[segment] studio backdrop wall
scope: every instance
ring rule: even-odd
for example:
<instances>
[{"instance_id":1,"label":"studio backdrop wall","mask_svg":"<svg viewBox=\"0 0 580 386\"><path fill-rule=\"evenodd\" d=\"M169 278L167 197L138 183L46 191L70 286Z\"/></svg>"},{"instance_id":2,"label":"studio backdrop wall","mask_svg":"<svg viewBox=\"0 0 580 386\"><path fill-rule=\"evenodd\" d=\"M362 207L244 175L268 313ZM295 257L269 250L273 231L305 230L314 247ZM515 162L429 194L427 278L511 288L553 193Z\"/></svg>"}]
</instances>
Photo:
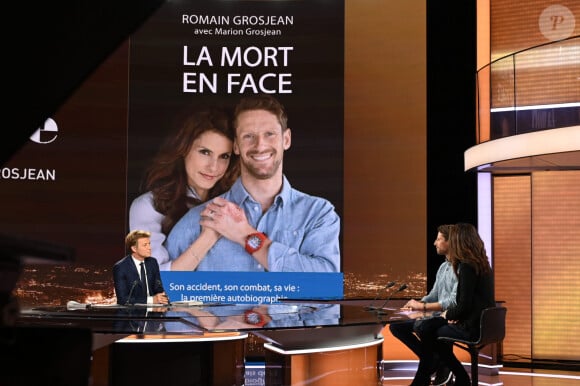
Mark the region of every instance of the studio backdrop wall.
<instances>
[{"instance_id":1,"label":"studio backdrop wall","mask_svg":"<svg viewBox=\"0 0 580 386\"><path fill-rule=\"evenodd\" d=\"M193 105L213 103L233 104L243 95L263 92L275 95L287 108L293 144L284 157L284 173L296 189L330 200L341 219L341 271L316 283L311 276L290 273L275 278L267 272L256 276L201 277L199 272L162 273L166 287L174 280L195 283L211 279L225 283L282 281L293 293L283 292L282 297L309 298L372 298L390 280L408 284L407 296L419 296L426 291L426 238L435 238L436 230L426 236L426 9L423 1L398 2L368 1L210 1L168 1L106 59L2 168L0 183L5 206L0 223L0 233L74 247L75 259L73 264L27 266L16 291L23 304L62 303L71 300L96 302L114 301L111 265L125 255L124 236L129 231L128 210L131 202L141 191L142 174L167 134L178 124L178 118ZM169 292L173 299L192 292Z\"/></svg>"}]
</instances>

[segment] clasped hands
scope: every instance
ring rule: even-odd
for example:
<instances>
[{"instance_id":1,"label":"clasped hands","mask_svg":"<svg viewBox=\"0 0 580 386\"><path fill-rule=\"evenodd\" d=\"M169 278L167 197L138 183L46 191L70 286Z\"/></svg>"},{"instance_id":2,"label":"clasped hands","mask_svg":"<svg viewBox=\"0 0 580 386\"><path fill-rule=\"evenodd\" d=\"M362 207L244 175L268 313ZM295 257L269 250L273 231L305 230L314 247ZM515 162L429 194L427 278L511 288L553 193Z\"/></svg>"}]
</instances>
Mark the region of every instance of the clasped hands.
<instances>
[{"instance_id":1,"label":"clasped hands","mask_svg":"<svg viewBox=\"0 0 580 386\"><path fill-rule=\"evenodd\" d=\"M200 225L206 228L212 229L220 235L230 240L244 245L246 236L256 231L249 223L244 211L236 204L221 197L216 197L206 205L200 214L201 218Z\"/></svg>"}]
</instances>

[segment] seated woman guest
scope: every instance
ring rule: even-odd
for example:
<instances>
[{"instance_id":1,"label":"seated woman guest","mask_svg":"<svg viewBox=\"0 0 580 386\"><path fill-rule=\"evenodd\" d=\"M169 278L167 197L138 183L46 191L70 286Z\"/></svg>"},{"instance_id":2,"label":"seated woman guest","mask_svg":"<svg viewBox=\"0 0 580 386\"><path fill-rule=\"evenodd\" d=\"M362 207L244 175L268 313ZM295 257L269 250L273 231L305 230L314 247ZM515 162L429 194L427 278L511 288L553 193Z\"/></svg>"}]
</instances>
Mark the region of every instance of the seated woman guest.
<instances>
[{"instance_id":1,"label":"seated woman guest","mask_svg":"<svg viewBox=\"0 0 580 386\"><path fill-rule=\"evenodd\" d=\"M483 309L495 306L493 273L488 260L483 242L474 226L466 223L458 223L449 230L449 258L454 271L458 278L457 297L457 303L438 317L425 321L419 325L416 331L420 338L423 350L416 375L411 385L416 386L429 385L434 363L433 359L435 355L450 369L455 376L455 386L470 386L470 379L468 374L454 354L452 344L437 341L437 337L444 336L470 340L478 338L480 318Z\"/></svg>"}]
</instances>

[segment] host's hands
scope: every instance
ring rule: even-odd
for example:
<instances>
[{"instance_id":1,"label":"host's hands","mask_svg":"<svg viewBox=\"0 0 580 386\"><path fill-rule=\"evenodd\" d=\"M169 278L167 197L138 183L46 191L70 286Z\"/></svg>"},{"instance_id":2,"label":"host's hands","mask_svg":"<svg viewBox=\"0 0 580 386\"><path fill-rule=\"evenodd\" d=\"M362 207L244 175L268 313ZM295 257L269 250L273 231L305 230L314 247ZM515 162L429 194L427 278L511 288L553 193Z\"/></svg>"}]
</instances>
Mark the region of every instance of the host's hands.
<instances>
[{"instance_id":1,"label":"host's hands","mask_svg":"<svg viewBox=\"0 0 580 386\"><path fill-rule=\"evenodd\" d=\"M169 302L169 301L168 297L164 291L153 296L153 302L159 304L168 304Z\"/></svg>"},{"instance_id":2,"label":"host's hands","mask_svg":"<svg viewBox=\"0 0 580 386\"><path fill-rule=\"evenodd\" d=\"M256 231L249 223L244 211L236 204L220 197L216 197L210 202L209 202L201 213L200 225L214 230L224 237L241 245L245 245L245 239L247 235Z\"/></svg>"}]
</instances>

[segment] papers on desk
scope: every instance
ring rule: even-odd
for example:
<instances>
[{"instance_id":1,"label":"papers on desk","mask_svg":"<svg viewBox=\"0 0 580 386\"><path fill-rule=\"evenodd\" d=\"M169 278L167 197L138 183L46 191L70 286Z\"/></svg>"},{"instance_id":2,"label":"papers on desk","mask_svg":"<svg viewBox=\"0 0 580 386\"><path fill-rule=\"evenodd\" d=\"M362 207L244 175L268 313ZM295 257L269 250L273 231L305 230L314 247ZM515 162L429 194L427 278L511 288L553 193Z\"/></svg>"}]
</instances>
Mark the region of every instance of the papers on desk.
<instances>
[{"instance_id":1,"label":"papers on desk","mask_svg":"<svg viewBox=\"0 0 580 386\"><path fill-rule=\"evenodd\" d=\"M118 304L109 304L87 303L81 303L74 301L71 301L67 302L67 310L87 309L90 308L121 308L122 306Z\"/></svg>"},{"instance_id":2,"label":"papers on desk","mask_svg":"<svg viewBox=\"0 0 580 386\"><path fill-rule=\"evenodd\" d=\"M424 313L416 310L413 310L401 309L396 313L398 314L410 316L420 315L424 315Z\"/></svg>"},{"instance_id":3,"label":"papers on desk","mask_svg":"<svg viewBox=\"0 0 580 386\"><path fill-rule=\"evenodd\" d=\"M134 306L143 307L188 307L204 305L204 303L199 301L178 301L176 302L170 302L169 304L157 303L148 303L146 304L142 303L138 303L134 304Z\"/></svg>"},{"instance_id":4,"label":"papers on desk","mask_svg":"<svg viewBox=\"0 0 580 386\"><path fill-rule=\"evenodd\" d=\"M146 307L150 308L163 307L188 307L204 305L204 303L200 301L190 300L192 301L180 301L172 302L168 304L158 303L138 303L132 304L132 306L139 307Z\"/></svg>"},{"instance_id":5,"label":"papers on desk","mask_svg":"<svg viewBox=\"0 0 580 386\"><path fill-rule=\"evenodd\" d=\"M115 303L116 304L107 304L94 303L90 304L91 309L92 308L122 308L124 307L120 305Z\"/></svg>"},{"instance_id":6,"label":"papers on desk","mask_svg":"<svg viewBox=\"0 0 580 386\"><path fill-rule=\"evenodd\" d=\"M191 300L189 301L181 301L171 302L171 306L185 307L196 306L204 305L204 303L200 301Z\"/></svg>"},{"instance_id":7,"label":"papers on desk","mask_svg":"<svg viewBox=\"0 0 580 386\"><path fill-rule=\"evenodd\" d=\"M440 316L442 312L436 311L432 311L426 312L415 310L401 309L394 313L391 319L428 319L434 317Z\"/></svg>"},{"instance_id":8,"label":"papers on desk","mask_svg":"<svg viewBox=\"0 0 580 386\"><path fill-rule=\"evenodd\" d=\"M81 303L74 301L70 301L68 302L67 303L67 310L82 309L86 309L91 305L88 303Z\"/></svg>"}]
</instances>

